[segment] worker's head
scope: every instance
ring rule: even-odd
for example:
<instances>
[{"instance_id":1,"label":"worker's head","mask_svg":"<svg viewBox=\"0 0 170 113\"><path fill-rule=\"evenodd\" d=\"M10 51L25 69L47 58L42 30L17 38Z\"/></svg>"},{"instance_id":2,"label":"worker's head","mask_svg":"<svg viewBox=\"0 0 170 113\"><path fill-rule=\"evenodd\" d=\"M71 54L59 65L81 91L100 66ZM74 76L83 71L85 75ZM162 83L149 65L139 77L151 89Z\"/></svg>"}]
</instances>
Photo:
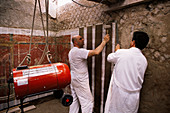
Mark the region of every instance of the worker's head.
<instances>
[{"instance_id":1,"label":"worker's head","mask_svg":"<svg viewBox=\"0 0 170 113\"><path fill-rule=\"evenodd\" d=\"M74 47L83 48L84 42L84 38L82 36L78 35L75 36L74 37L73 35L72 40Z\"/></svg>"},{"instance_id":2,"label":"worker's head","mask_svg":"<svg viewBox=\"0 0 170 113\"><path fill-rule=\"evenodd\" d=\"M147 45L149 41L149 37L148 37L147 33L141 31L137 31L133 33L133 37L130 45L132 47L136 47L140 49L140 50L144 49Z\"/></svg>"}]
</instances>

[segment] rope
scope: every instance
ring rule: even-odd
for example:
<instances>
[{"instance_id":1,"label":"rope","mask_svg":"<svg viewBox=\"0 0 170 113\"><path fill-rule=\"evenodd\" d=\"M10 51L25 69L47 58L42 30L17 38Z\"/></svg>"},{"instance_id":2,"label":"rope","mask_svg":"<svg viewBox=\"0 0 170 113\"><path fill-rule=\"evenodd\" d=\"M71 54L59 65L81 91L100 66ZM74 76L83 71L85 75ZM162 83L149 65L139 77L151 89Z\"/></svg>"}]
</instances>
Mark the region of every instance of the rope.
<instances>
[{"instance_id":1,"label":"rope","mask_svg":"<svg viewBox=\"0 0 170 113\"><path fill-rule=\"evenodd\" d=\"M39 4L40 14L43 28L45 38L46 40L46 36L45 29L43 19L41 8L40 0L38 0ZM45 48L41 57L38 63L39 64L41 64L45 56L46 46L45 47Z\"/></svg>"},{"instance_id":2,"label":"rope","mask_svg":"<svg viewBox=\"0 0 170 113\"><path fill-rule=\"evenodd\" d=\"M49 0L45 0L46 4L46 25L47 35L46 40L46 44L48 44L48 14L49 10L48 12L49 6L48 8L49 4ZM47 45L47 50L49 50L48 47Z\"/></svg>"},{"instance_id":3,"label":"rope","mask_svg":"<svg viewBox=\"0 0 170 113\"><path fill-rule=\"evenodd\" d=\"M42 25L43 27L44 36L46 37L45 29L43 19L41 8L40 0L38 0L40 13Z\"/></svg>"},{"instance_id":4,"label":"rope","mask_svg":"<svg viewBox=\"0 0 170 113\"><path fill-rule=\"evenodd\" d=\"M37 63L40 64L41 64L45 56L45 51L47 51L46 54L48 62L51 63L50 58L51 60L51 56L48 46L48 12L49 6L48 8L49 4L49 0L45 0L46 12L46 26L47 36L45 35L45 40L46 42L45 48L42 56L39 62ZM44 35L45 33L44 26L42 16L41 8L40 1L39 2L40 11L41 15L41 19L43 27L44 33Z\"/></svg>"},{"instance_id":5,"label":"rope","mask_svg":"<svg viewBox=\"0 0 170 113\"><path fill-rule=\"evenodd\" d=\"M32 27L31 34L30 42L29 51L29 55L31 51L31 46L33 33L34 24L35 16L36 8L37 0L35 0L35 4L33 17Z\"/></svg>"},{"instance_id":6,"label":"rope","mask_svg":"<svg viewBox=\"0 0 170 113\"><path fill-rule=\"evenodd\" d=\"M45 29L43 19L41 8L40 0L38 0L39 7L41 19L42 24L43 28L44 35L46 43L45 48L42 55L40 60L39 60L38 64L41 64L45 56L45 54L47 55L47 59L49 62L50 64L51 62L50 60L52 57L49 50L48 45L48 14L49 4L49 0L45 0L46 10L46 26L47 34L46 36ZM34 26L35 14L36 10L37 0L35 0L34 12L33 17L32 27L30 41L29 51L27 55L25 56L23 60L19 65L20 66L23 64L26 59L27 59L27 63L30 64L31 62L31 54L30 54L32 49L31 48L32 41L33 31Z\"/></svg>"},{"instance_id":7,"label":"rope","mask_svg":"<svg viewBox=\"0 0 170 113\"><path fill-rule=\"evenodd\" d=\"M51 56L50 51L47 51L47 59L49 62L50 63L51 63L50 59L52 58L52 54Z\"/></svg>"},{"instance_id":8,"label":"rope","mask_svg":"<svg viewBox=\"0 0 170 113\"><path fill-rule=\"evenodd\" d=\"M30 55L31 50L31 46L33 33L34 24L35 16L36 8L37 0L35 0L34 12L33 17L32 28L31 33L30 44L29 49L29 53L28 53L26 57L25 55L25 57L21 63L18 65L21 66L22 65L26 58L27 58L27 63L30 64L31 60L31 53Z\"/></svg>"},{"instance_id":9,"label":"rope","mask_svg":"<svg viewBox=\"0 0 170 113\"><path fill-rule=\"evenodd\" d=\"M50 63L51 63L50 58L52 57L49 50L48 45L48 19L49 5L49 0L45 0L46 2L46 25L47 29L46 27L47 33L46 41L47 53L47 59L49 62Z\"/></svg>"}]
</instances>

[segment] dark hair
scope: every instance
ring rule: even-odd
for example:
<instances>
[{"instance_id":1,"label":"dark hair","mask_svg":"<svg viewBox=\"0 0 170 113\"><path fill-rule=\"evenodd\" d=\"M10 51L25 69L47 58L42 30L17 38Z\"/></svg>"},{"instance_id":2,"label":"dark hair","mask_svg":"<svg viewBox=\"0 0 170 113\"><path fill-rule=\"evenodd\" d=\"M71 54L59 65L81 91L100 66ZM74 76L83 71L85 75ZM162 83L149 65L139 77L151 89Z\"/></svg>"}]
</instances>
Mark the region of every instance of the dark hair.
<instances>
[{"instance_id":1,"label":"dark hair","mask_svg":"<svg viewBox=\"0 0 170 113\"><path fill-rule=\"evenodd\" d=\"M135 40L135 47L139 48L140 50L144 49L147 45L149 41L149 37L148 37L147 33L141 31L137 31L133 33L133 36L132 41Z\"/></svg>"}]
</instances>

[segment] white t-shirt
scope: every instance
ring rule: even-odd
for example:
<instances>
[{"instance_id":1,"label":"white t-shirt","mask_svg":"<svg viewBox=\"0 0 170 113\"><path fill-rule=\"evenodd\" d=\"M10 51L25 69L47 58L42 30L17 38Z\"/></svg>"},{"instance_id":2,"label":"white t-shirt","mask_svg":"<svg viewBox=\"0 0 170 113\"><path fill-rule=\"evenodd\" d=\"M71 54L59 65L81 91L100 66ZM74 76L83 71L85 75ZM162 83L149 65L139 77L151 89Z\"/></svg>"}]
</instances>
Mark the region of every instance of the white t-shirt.
<instances>
[{"instance_id":1,"label":"white t-shirt","mask_svg":"<svg viewBox=\"0 0 170 113\"><path fill-rule=\"evenodd\" d=\"M141 89L144 77L144 75L147 65L147 61L145 57L142 53L141 50L135 47L133 47L129 49L120 49L115 52L108 55L107 59L109 62L113 62L115 65L113 73L114 79L115 82L117 86L127 91L140 91L140 89Z\"/></svg>"},{"instance_id":2,"label":"white t-shirt","mask_svg":"<svg viewBox=\"0 0 170 113\"><path fill-rule=\"evenodd\" d=\"M88 78L88 70L87 61L89 50L87 50L83 48L74 47L70 50L69 55L69 59L71 71L72 75L71 74L72 78L76 78L75 77L79 76L79 78L84 79Z\"/></svg>"}]
</instances>

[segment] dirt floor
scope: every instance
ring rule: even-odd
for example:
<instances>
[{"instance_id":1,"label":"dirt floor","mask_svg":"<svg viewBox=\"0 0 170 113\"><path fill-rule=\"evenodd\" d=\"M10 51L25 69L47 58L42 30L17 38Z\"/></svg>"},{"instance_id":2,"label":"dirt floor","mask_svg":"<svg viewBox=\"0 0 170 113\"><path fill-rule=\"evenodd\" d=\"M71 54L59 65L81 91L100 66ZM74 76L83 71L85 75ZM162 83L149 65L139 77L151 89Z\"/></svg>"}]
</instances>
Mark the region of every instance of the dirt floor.
<instances>
[{"instance_id":1,"label":"dirt floor","mask_svg":"<svg viewBox=\"0 0 170 113\"><path fill-rule=\"evenodd\" d=\"M37 101L30 102L30 105L33 105L37 108L32 110L25 112L26 113L68 113L69 111L69 107L66 107L61 104L61 100L59 99L54 98L53 95L42 99L35 100Z\"/></svg>"},{"instance_id":2,"label":"dirt floor","mask_svg":"<svg viewBox=\"0 0 170 113\"><path fill-rule=\"evenodd\" d=\"M29 108L33 108L30 106L33 106L34 107L35 105L35 108L25 112L23 113L69 113L69 107L67 107L63 106L60 99L57 99L53 96L55 95L52 95L45 97L35 100L34 100L30 102L26 103L24 108L26 109ZM15 107L9 109L8 113L20 113L20 111L19 106L15 106ZM0 113L6 113L6 110L2 110L4 111L0 111ZM13 110L16 112L11 112L9 111Z\"/></svg>"}]
</instances>

